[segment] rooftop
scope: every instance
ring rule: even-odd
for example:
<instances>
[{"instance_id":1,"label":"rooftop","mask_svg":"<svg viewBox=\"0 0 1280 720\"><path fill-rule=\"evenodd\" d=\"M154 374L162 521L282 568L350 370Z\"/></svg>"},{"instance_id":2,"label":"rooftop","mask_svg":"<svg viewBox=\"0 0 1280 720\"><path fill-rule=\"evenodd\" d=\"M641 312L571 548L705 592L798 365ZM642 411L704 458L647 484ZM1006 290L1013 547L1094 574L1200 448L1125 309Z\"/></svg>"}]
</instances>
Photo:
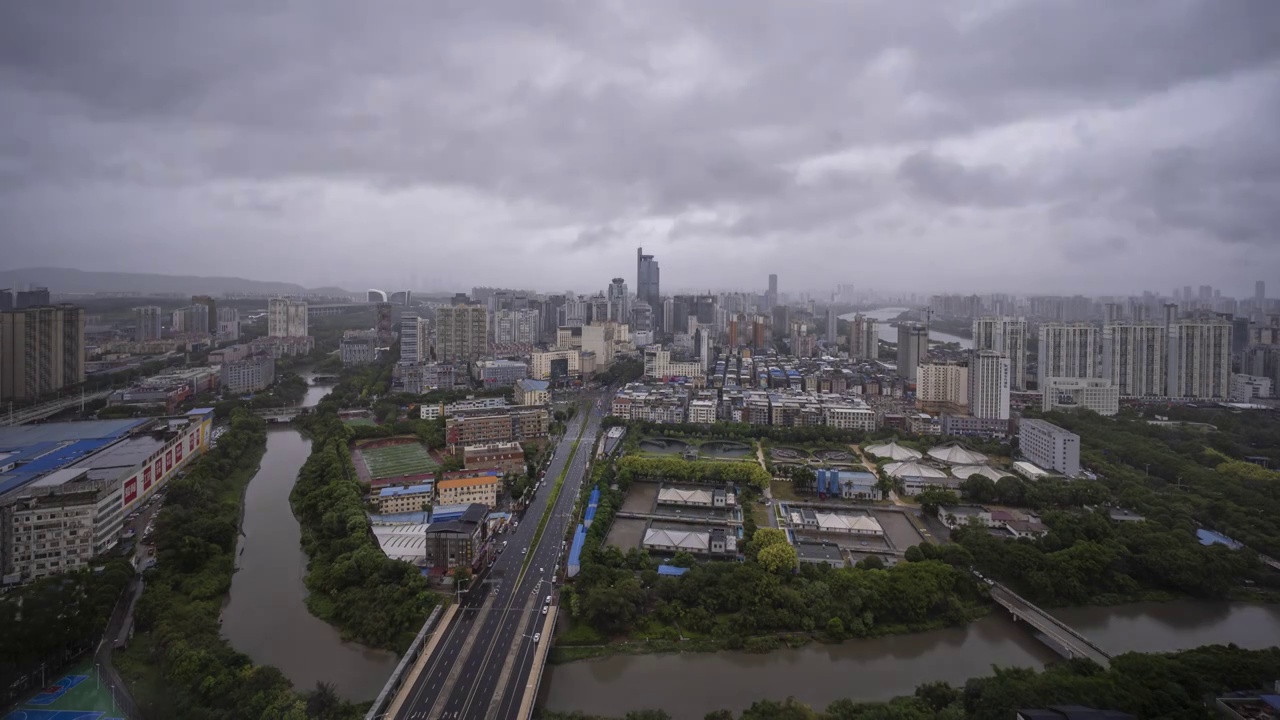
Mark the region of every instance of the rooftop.
<instances>
[{"instance_id":1,"label":"rooftop","mask_svg":"<svg viewBox=\"0 0 1280 720\"><path fill-rule=\"evenodd\" d=\"M428 483L401 487L391 487L383 488L380 492L378 497L393 497L403 495L409 495L431 493L433 488L432 484Z\"/></svg>"}]
</instances>

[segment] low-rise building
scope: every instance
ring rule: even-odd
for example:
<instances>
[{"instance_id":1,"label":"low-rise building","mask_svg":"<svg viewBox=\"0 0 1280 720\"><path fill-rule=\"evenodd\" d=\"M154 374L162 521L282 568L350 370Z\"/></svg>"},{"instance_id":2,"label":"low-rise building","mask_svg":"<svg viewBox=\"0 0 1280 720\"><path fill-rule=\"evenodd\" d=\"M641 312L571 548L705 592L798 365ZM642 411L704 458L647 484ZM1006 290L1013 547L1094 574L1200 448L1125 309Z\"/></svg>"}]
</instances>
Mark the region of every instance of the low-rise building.
<instances>
[{"instance_id":1,"label":"low-rise building","mask_svg":"<svg viewBox=\"0 0 1280 720\"><path fill-rule=\"evenodd\" d=\"M883 536L884 532L878 520L866 514L843 514L805 507L792 510L789 515L789 524L793 527L811 532L876 536Z\"/></svg>"},{"instance_id":2,"label":"low-rise building","mask_svg":"<svg viewBox=\"0 0 1280 720\"><path fill-rule=\"evenodd\" d=\"M1230 401L1240 403L1248 403L1260 399L1272 398L1274 391L1272 380L1266 377L1242 374L1232 374L1230 384Z\"/></svg>"},{"instance_id":3,"label":"low-rise building","mask_svg":"<svg viewBox=\"0 0 1280 720\"><path fill-rule=\"evenodd\" d=\"M1043 380L1041 409L1047 412L1059 409L1087 409L1105 416L1112 416L1119 412L1119 388L1109 379L1098 378L1050 377Z\"/></svg>"},{"instance_id":4,"label":"low-rise building","mask_svg":"<svg viewBox=\"0 0 1280 720\"><path fill-rule=\"evenodd\" d=\"M514 474L523 472L525 468L525 458L523 449L518 442L497 442L465 446L463 451L464 465L467 471L496 471L504 474L509 473Z\"/></svg>"},{"instance_id":5,"label":"low-rise building","mask_svg":"<svg viewBox=\"0 0 1280 720\"><path fill-rule=\"evenodd\" d=\"M264 352L271 355L275 358L301 356L309 354L315 347L314 338L308 335L282 337L276 336L258 337L248 343L250 353Z\"/></svg>"},{"instance_id":6,"label":"low-rise building","mask_svg":"<svg viewBox=\"0 0 1280 720\"><path fill-rule=\"evenodd\" d=\"M1011 432L1012 423L1010 419L990 418L982 418L966 415L944 414L941 419L941 434L946 436L955 437L970 436L991 439L1002 439L1008 437Z\"/></svg>"},{"instance_id":7,"label":"low-rise building","mask_svg":"<svg viewBox=\"0 0 1280 720\"><path fill-rule=\"evenodd\" d=\"M645 549L659 552L674 553L682 551L697 555L729 555L737 553L737 537L732 532L720 527L696 530L689 530L649 527L645 532L642 544Z\"/></svg>"},{"instance_id":8,"label":"low-rise building","mask_svg":"<svg viewBox=\"0 0 1280 720\"><path fill-rule=\"evenodd\" d=\"M438 522L431 522L425 529L425 544L424 565L429 568L450 570L462 567L476 568L483 560L481 549L488 537L487 527L488 507L481 504L470 504L459 518Z\"/></svg>"},{"instance_id":9,"label":"low-rise building","mask_svg":"<svg viewBox=\"0 0 1280 720\"><path fill-rule=\"evenodd\" d=\"M433 494L433 483L424 483L405 487L387 487L380 490L376 500L380 513L384 514L407 513L423 511L424 507L432 504Z\"/></svg>"},{"instance_id":10,"label":"low-rise building","mask_svg":"<svg viewBox=\"0 0 1280 720\"><path fill-rule=\"evenodd\" d=\"M454 414L446 419L446 441L451 445L475 445L496 442L517 442L546 437L550 427L550 416L546 407L510 406L501 408L466 411Z\"/></svg>"},{"instance_id":11,"label":"low-rise building","mask_svg":"<svg viewBox=\"0 0 1280 720\"><path fill-rule=\"evenodd\" d=\"M659 492L657 501L659 505L688 506L721 509L736 507L736 494L732 487L700 488L688 488L662 487Z\"/></svg>"},{"instance_id":12,"label":"low-rise building","mask_svg":"<svg viewBox=\"0 0 1280 720\"><path fill-rule=\"evenodd\" d=\"M1070 477L1074 477L1080 474L1080 439L1078 435L1041 419L1026 419L1021 422L1019 432L1019 450L1029 461L1043 468L1051 469Z\"/></svg>"},{"instance_id":13,"label":"low-rise building","mask_svg":"<svg viewBox=\"0 0 1280 720\"><path fill-rule=\"evenodd\" d=\"M903 488L903 494L914 497L931 488L936 488L946 490L959 491L962 480L952 477L937 477L913 475L907 475L900 478Z\"/></svg>"},{"instance_id":14,"label":"low-rise building","mask_svg":"<svg viewBox=\"0 0 1280 720\"><path fill-rule=\"evenodd\" d=\"M530 374L534 379L558 382L579 378L582 374L580 349L564 348L532 353L530 357Z\"/></svg>"},{"instance_id":15,"label":"low-rise building","mask_svg":"<svg viewBox=\"0 0 1280 720\"><path fill-rule=\"evenodd\" d=\"M877 479L872 473L861 471L845 471L833 469L820 469L816 471L815 488L820 497L838 497L851 500L870 500L878 498L880 493L877 488Z\"/></svg>"},{"instance_id":16,"label":"low-rise building","mask_svg":"<svg viewBox=\"0 0 1280 720\"><path fill-rule=\"evenodd\" d=\"M514 391L514 400L517 405L548 405L551 401L549 381L525 378L516 381Z\"/></svg>"},{"instance_id":17,"label":"low-rise building","mask_svg":"<svg viewBox=\"0 0 1280 720\"><path fill-rule=\"evenodd\" d=\"M484 360L474 363L472 371L473 378L485 388L491 388L510 387L528 376L529 368L525 363L511 360L500 359L496 360Z\"/></svg>"},{"instance_id":18,"label":"low-rise building","mask_svg":"<svg viewBox=\"0 0 1280 720\"><path fill-rule=\"evenodd\" d=\"M440 504L444 505L477 503L489 508L496 507L498 494L502 481L502 474L496 471L464 472L461 477L450 477L459 473L449 473L436 484Z\"/></svg>"},{"instance_id":19,"label":"low-rise building","mask_svg":"<svg viewBox=\"0 0 1280 720\"><path fill-rule=\"evenodd\" d=\"M221 386L232 393L243 393L256 392L266 389L274 383L275 373L275 358L267 353L258 353L234 362L224 363L221 367Z\"/></svg>"},{"instance_id":20,"label":"low-rise building","mask_svg":"<svg viewBox=\"0 0 1280 720\"><path fill-rule=\"evenodd\" d=\"M717 418L716 401L709 399L694 399L689 401L687 413L689 423L709 425L715 423Z\"/></svg>"}]
</instances>

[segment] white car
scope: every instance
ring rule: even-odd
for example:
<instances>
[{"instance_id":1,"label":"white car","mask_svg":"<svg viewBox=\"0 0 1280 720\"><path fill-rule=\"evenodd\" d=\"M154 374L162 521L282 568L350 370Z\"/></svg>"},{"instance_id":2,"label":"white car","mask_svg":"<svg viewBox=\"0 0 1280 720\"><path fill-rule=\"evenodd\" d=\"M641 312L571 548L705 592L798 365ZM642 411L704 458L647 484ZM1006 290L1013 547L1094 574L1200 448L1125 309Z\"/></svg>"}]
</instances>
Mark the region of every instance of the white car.
<instances>
[{"instance_id":1,"label":"white car","mask_svg":"<svg viewBox=\"0 0 1280 720\"><path fill-rule=\"evenodd\" d=\"M522 555L527 555L528 549L527 547L526 547L522 549Z\"/></svg>"},{"instance_id":2,"label":"white car","mask_svg":"<svg viewBox=\"0 0 1280 720\"><path fill-rule=\"evenodd\" d=\"M535 633L533 636L533 641L536 645L540 640L540 633Z\"/></svg>"}]
</instances>

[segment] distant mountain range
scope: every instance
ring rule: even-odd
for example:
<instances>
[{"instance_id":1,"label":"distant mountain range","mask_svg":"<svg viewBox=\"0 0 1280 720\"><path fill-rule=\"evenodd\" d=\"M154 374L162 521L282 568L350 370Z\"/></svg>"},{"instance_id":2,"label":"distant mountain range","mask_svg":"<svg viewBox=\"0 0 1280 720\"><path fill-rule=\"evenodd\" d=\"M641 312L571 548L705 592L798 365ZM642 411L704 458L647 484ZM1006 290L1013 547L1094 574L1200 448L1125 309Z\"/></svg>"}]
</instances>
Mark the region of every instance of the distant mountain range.
<instances>
[{"instance_id":1,"label":"distant mountain range","mask_svg":"<svg viewBox=\"0 0 1280 720\"><path fill-rule=\"evenodd\" d=\"M54 294L127 293L148 294L219 295L228 293L293 295L300 294L346 295L353 294L343 288L329 287L311 289L292 283L252 280L233 277L212 277L158 274L84 271L74 269L45 267L8 270L0 270L0 288L25 289L28 285L45 286Z\"/></svg>"}]
</instances>

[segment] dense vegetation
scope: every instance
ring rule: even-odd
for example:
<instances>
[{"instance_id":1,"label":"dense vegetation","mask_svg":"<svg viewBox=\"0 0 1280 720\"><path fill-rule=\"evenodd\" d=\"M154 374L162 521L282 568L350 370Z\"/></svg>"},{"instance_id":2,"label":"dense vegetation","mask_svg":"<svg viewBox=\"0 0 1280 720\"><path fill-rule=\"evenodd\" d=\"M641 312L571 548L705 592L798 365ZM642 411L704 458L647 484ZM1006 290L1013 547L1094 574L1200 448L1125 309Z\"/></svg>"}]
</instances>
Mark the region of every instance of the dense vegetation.
<instances>
[{"instance_id":1,"label":"dense vegetation","mask_svg":"<svg viewBox=\"0 0 1280 720\"><path fill-rule=\"evenodd\" d=\"M128 651L116 654L116 666L130 684L133 695L149 717L179 717L189 720L271 717L292 720L306 718L357 718L356 708L338 700L326 685L306 697L296 694L288 680L274 667L254 666L248 657L232 649L219 632L219 615L232 578L243 490L253 475L265 447L265 424L242 408L233 414L230 430L221 437L216 447L194 464L186 474L170 481L165 504L154 524L158 565L148 573L146 588L135 609L136 635Z\"/></svg>"},{"instance_id":2,"label":"dense vegetation","mask_svg":"<svg viewBox=\"0 0 1280 720\"><path fill-rule=\"evenodd\" d=\"M1280 420L1260 413L1237 414L1213 410L1172 409L1167 413L1175 418L1211 423L1218 429L1153 425L1142 418L1127 416L1110 420L1090 413L1053 413L1048 419L1081 435L1081 463L1098 473L1119 504L1145 514L1165 525L1199 524L1225 534L1261 552L1280 557L1280 474L1240 460L1249 456L1267 457L1272 467L1280 467Z\"/></svg>"},{"instance_id":3,"label":"dense vegetation","mask_svg":"<svg viewBox=\"0 0 1280 720\"><path fill-rule=\"evenodd\" d=\"M971 617L980 600L980 592L966 572L938 559L924 559L885 570L865 567L842 569L805 565L796 571L795 550L782 541L781 530L747 527L746 563L694 563L688 555L678 555L675 563L692 569L677 579L656 574L657 562L636 548L624 553L603 541L631 479L627 458L621 459L616 470L607 464L598 466L592 480L602 491L596 517L589 530L582 555L581 572L566 593L571 616L587 624L603 637L625 634L657 623L674 637L708 637L725 647L769 648L777 644L777 633L816 633L833 640L868 636L905 629L962 623ZM759 471L759 465L739 463Z\"/></svg>"},{"instance_id":4,"label":"dense vegetation","mask_svg":"<svg viewBox=\"0 0 1280 720\"><path fill-rule=\"evenodd\" d=\"M1032 508L1040 512L1051 533L1037 540L1001 541L981 529L963 529L953 534L981 570L1013 584L1034 601L1055 605L1123 600L1156 592L1218 599L1250 589L1280 588L1280 578L1263 567L1253 549L1234 551L1220 545L1202 546L1194 535L1199 526L1221 531L1253 548L1274 552L1280 541L1280 474L1234 459L1248 455L1279 455L1270 442L1277 440L1280 423L1255 414L1248 423L1235 422L1235 416L1213 413L1218 430L1155 426L1139 418L1106 419L1091 413L1053 415L1050 419L1082 435L1082 463L1099 474L1098 481L1045 479L1033 482L1010 476L995 482L975 475L960 485L965 501ZM1148 522L1113 523L1100 508L1118 505L1141 513ZM952 492L928 491L918 498L927 511L958 501Z\"/></svg>"},{"instance_id":5,"label":"dense vegetation","mask_svg":"<svg viewBox=\"0 0 1280 720\"><path fill-rule=\"evenodd\" d=\"M302 530L303 544L310 559L306 582L309 590L308 607L314 614L341 629L344 638L403 653L438 600L414 565L385 557L370 531L362 500L363 488L356 475L347 446L354 433L337 418L338 402L345 397L363 393L367 384L381 382L382 370L379 365L364 369L345 373L336 389L308 418L305 426L313 441L312 452L300 472L291 499ZM431 424L428 420L410 424Z\"/></svg>"},{"instance_id":6,"label":"dense vegetation","mask_svg":"<svg viewBox=\"0 0 1280 720\"><path fill-rule=\"evenodd\" d=\"M675 457L650 458L628 455L617 461L617 470L620 480L628 485L632 480L659 479L676 482L717 483L733 483L762 489L769 486L770 475L755 462L686 461Z\"/></svg>"},{"instance_id":7,"label":"dense vegetation","mask_svg":"<svg viewBox=\"0 0 1280 720\"><path fill-rule=\"evenodd\" d=\"M594 380L603 386L611 386L624 384L640 380L644 373L644 362L642 358L618 358L606 369L595 376Z\"/></svg>"},{"instance_id":8,"label":"dense vegetation","mask_svg":"<svg viewBox=\"0 0 1280 720\"><path fill-rule=\"evenodd\" d=\"M134 570L125 559L104 561L92 569L45 578L0 596L0 691L0 703L6 703L39 682L39 670L43 666L48 676L56 676L56 671L78 656L92 649L102 636L113 609ZM20 678L34 674L28 683L21 683Z\"/></svg>"},{"instance_id":9,"label":"dense vegetation","mask_svg":"<svg viewBox=\"0 0 1280 720\"><path fill-rule=\"evenodd\" d=\"M1212 708L1205 706L1205 698L1233 690L1256 690L1268 687L1280 673L1280 648L1249 652L1232 646L1209 646L1173 654L1128 654L1117 657L1108 671L1084 661L1063 662L1040 672L1029 669L996 669L992 676L972 678L960 689L938 681L919 686L914 694L884 703L862 703L839 699L822 711L814 711L796 700L756 702L738 716L725 709L707 714L706 720L935 720L1008 720L1018 708L1041 708L1057 705L1077 705L1125 711L1141 718L1164 718L1172 720L1196 720L1216 717ZM669 720L670 715L657 709L626 714L626 720ZM542 720L604 720L577 713L543 712Z\"/></svg>"}]
</instances>

